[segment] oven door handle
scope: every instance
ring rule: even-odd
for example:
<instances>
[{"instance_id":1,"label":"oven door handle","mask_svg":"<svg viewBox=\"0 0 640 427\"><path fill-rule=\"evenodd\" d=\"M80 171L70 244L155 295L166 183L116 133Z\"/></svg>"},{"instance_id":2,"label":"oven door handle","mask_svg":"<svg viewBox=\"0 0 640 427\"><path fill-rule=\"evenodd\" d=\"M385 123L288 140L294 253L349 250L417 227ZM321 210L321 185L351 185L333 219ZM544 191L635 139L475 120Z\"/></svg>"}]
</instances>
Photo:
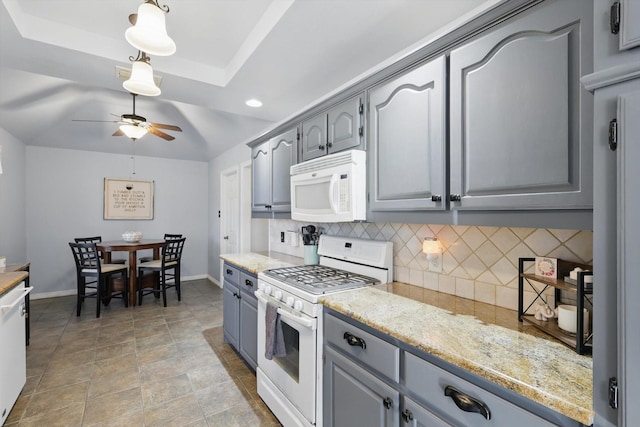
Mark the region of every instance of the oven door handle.
<instances>
[{"instance_id":1,"label":"oven door handle","mask_svg":"<svg viewBox=\"0 0 640 427\"><path fill-rule=\"evenodd\" d=\"M316 330L316 324L315 319L309 318L302 318L304 317L294 315L283 309L278 306L277 313L280 315L286 320L308 329ZM256 292L255 294L258 299L265 304L270 300L261 293ZM273 300L273 303L278 304L277 300Z\"/></svg>"}]
</instances>

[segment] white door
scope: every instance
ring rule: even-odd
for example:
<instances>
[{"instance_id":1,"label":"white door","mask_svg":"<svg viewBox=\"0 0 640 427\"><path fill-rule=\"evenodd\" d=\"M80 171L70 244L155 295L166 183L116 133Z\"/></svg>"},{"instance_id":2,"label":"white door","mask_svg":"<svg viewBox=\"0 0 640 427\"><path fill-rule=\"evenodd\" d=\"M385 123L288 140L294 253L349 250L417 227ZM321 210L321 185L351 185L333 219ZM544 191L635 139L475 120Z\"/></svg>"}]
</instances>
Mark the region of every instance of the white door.
<instances>
[{"instance_id":1,"label":"white door","mask_svg":"<svg viewBox=\"0 0 640 427\"><path fill-rule=\"evenodd\" d=\"M220 254L231 253L236 253L240 251L240 243L239 239L240 231L240 196L239 173L238 166L221 171L221 181L220 219Z\"/></svg>"}]
</instances>

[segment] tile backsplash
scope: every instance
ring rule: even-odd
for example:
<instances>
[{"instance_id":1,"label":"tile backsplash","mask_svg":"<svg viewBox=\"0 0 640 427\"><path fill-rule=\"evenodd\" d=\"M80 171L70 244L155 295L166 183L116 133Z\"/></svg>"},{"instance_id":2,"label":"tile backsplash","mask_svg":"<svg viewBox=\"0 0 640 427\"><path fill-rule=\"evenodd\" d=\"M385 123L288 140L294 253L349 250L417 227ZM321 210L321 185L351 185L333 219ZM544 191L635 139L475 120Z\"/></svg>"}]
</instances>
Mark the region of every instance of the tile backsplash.
<instances>
[{"instance_id":1,"label":"tile backsplash","mask_svg":"<svg viewBox=\"0 0 640 427\"><path fill-rule=\"evenodd\" d=\"M592 230L545 229L529 228L408 224L388 223L336 223L332 224L313 224L322 228L324 234L390 241L394 242L394 280L515 310L518 302L518 257L548 256L592 265ZM308 224L290 220L269 220L269 250L303 257L303 248L299 234L301 226ZM421 252L424 237L437 237L443 247L443 273L428 272L427 256ZM525 304L533 300L534 293L525 292ZM285 232L285 242L281 243L281 232ZM291 245L292 239L297 242L298 246ZM547 294L552 300L552 291Z\"/></svg>"}]
</instances>

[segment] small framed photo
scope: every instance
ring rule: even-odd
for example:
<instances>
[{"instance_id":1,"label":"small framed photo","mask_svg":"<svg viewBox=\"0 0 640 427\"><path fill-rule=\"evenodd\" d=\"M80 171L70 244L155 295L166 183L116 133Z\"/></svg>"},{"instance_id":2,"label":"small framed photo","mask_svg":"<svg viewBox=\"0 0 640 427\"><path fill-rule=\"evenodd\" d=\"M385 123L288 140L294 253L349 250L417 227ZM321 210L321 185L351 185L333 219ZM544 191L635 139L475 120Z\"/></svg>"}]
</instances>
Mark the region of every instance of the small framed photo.
<instances>
[{"instance_id":1,"label":"small framed photo","mask_svg":"<svg viewBox=\"0 0 640 427\"><path fill-rule=\"evenodd\" d=\"M535 257L535 275L551 278L557 278L557 258L541 257Z\"/></svg>"}]
</instances>

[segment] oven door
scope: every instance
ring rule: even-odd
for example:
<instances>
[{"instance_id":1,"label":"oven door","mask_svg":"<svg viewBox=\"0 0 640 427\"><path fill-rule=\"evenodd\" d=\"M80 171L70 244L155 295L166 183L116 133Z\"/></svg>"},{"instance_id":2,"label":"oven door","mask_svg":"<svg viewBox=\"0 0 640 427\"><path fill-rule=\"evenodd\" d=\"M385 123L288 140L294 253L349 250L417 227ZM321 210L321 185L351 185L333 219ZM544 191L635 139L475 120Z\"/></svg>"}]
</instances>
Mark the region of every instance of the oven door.
<instances>
[{"instance_id":1,"label":"oven door","mask_svg":"<svg viewBox=\"0 0 640 427\"><path fill-rule=\"evenodd\" d=\"M259 291L255 293L258 298L258 366L269 379L295 408L311 423L315 423L316 377L316 349L317 319L301 313L295 313L279 301ZM265 320L267 301L277 305L285 339L286 357L274 357L270 360L265 358L266 328Z\"/></svg>"}]
</instances>

